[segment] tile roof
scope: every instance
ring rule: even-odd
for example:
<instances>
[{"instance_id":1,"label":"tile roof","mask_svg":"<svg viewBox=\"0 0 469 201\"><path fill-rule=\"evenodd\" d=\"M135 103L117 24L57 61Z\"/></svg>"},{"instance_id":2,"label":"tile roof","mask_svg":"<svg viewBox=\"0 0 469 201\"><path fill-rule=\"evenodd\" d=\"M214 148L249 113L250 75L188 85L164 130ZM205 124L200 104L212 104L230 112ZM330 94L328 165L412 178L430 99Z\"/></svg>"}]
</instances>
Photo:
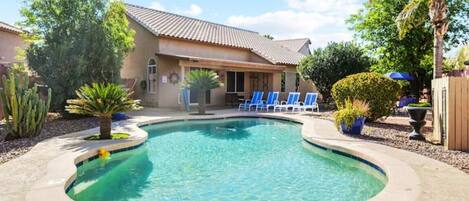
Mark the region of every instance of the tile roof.
<instances>
[{"instance_id":1,"label":"tile roof","mask_svg":"<svg viewBox=\"0 0 469 201\"><path fill-rule=\"evenodd\" d=\"M306 38L300 38L298 39L294 39L278 40L274 40L276 43L293 51L299 52L298 51L306 44L311 44L311 43L310 39Z\"/></svg>"},{"instance_id":2,"label":"tile roof","mask_svg":"<svg viewBox=\"0 0 469 201\"><path fill-rule=\"evenodd\" d=\"M292 51L260 35L256 32L219 24L209 22L197 19L179 15L152 9L130 4L126 4L126 11L128 16L143 26L155 35L161 35L176 38L196 41L232 47L249 49L254 53L264 58L274 64L284 64L297 65L304 56L298 52Z\"/></svg>"},{"instance_id":3,"label":"tile roof","mask_svg":"<svg viewBox=\"0 0 469 201\"><path fill-rule=\"evenodd\" d=\"M24 32L20 29L16 27L1 21L0 22L0 30L13 33L18 34L22 33Z\"/></svg>"}]
</instances>

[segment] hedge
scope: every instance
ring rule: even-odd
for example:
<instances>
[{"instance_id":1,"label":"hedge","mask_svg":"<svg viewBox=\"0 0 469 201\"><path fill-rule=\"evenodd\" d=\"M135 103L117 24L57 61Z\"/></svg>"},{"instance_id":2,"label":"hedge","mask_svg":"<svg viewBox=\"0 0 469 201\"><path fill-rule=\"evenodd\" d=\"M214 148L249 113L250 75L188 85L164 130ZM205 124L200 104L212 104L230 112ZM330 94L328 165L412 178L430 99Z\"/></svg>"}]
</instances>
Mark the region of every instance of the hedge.
<instances>
[{"instance_id":1,"label":"hedge","mask_svg":"<svg viewBox=\"0 0 469 201\"><path fill-rule=\"evenodd\" d=\"M345 105L345 100L348 98L366 101L369 105L369 111L367 117L367 121L374 121L384 116L389 116L392 112L391 110L397 100L400 93L400 86L397 82L378 73L370 72L365 73L360 73L348 76L345 78L335 83L332 88L332 96L335 101L338 108L343 108Z\"/></svg>"}]
</instances>

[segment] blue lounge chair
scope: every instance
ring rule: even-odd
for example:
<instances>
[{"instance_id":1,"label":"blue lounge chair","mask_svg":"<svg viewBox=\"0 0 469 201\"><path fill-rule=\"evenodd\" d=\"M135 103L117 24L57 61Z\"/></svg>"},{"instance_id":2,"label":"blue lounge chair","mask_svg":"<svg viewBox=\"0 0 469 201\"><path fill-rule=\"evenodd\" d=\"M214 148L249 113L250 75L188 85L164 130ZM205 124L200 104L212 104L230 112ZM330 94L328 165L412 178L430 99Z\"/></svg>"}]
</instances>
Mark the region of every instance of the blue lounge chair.
<instances>
[{"instance_id":1,"label":"blue lounge chair","mask_svg":"<svg viewBox=\"0 0 469 201\"><path fill-rule=\"evenodd\" d=\"M311 109L313 113L316 108L318 113L319 112L319 108L317 102L318 93L314 93L310 92L308 93L306 93L304 102L300 102L300 104L295 106L293 109L294 111L296 110L300 112L302 111L306 111L307 109Z\"/></svg>"},{"instance_id":2,"label":"blue lounge chair","mask_svg":"<svg viewBox=\"0 0 469 201\"><path fill-rule=\"evenodd\" d=\"M279 99L279 92L276 92L270 91L268 94L267 100L264 102L263 100L262 103L256 106L256 113L259 110L266 109L267 113L269 110L269 108L273 108L277 105L279 104L278 97Z\"/></svg>"},{"instance_id":3,"label":"blue lounge chair","mask_svg":"<svg viewBox=\"0 0 469 201\"><path fill-rule=\"evenodd\" d=\"M297 105L299 100L300 94L300 92L289 92L289 94L287 100L288 101L283 101L278 105L274 106L274 113L278 108L280 112L282 109L286 109L284 110L288 111L288 108L292 108L296 105Z\"/></svg>"},{"instance_id":4,"label":"blue lounge chair","mask_svg":"<svg viewBox=\"0 0 469 201\"><path fill-rule=\"evenodd\" d=\"M263 103L263 100L262 100L264 93L263 91L259 91L258 93L258 97L255 99L253 98L249 104L248 107L248 111L251 111L251 108L256 107L256 108Z\"/></svg>"},{"instance_id":5,"label":"blue lounge chair","mask_svg":"<svg viewBox=\"0 0 469 201\"><path fill-rule=\"evenodd\" d=\"M245 100L245 102L240 104L239 107L238 111L245 110L249 109L251 103L256 103L260 101L258 100L262 100L263 91L262 93L262 95L260 91L254 91L252 96L251 99L249 99Z\"/></svg>"}]
</instances>

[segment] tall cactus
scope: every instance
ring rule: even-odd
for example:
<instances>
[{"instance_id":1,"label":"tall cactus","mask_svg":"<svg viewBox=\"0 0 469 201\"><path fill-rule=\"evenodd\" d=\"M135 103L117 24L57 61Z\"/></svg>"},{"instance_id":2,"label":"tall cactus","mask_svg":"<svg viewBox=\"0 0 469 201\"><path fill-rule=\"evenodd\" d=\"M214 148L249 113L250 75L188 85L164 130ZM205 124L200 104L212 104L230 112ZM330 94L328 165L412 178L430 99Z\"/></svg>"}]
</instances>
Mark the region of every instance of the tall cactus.
<instances>
[{"instance_id":1,"label":"tall cactus","mask_svg":"<svg viewBox=\"0 0 469 201\"><path fill-rule=\"evenodd\" d=\"M50 105L51 95L51 91L49 88L47 100L43 100L38 93L37 85L31 88L28 87L29 81L28 76L10 73L8 77L3 76L3 87L0 91L0 95L2 102L3 111L6 123L7 139L12 139L29 137L33 137L39 135L44 125Z\"/></svg>"}]
</instances>

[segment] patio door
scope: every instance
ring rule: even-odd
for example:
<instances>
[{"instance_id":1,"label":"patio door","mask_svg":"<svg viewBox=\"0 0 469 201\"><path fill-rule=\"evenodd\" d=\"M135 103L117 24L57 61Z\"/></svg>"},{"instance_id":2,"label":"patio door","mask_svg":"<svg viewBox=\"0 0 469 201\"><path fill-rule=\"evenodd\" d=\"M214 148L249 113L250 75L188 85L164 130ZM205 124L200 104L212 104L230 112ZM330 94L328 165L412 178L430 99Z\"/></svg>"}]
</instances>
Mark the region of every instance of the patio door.
<instances>
[{"instance_id":1,"label":"patio door","mask_svg":"<svg viewBox=\"0 0 469 201\"><path fill-rule=\"evenodd\" d=\"M196 90L191 89L189 93L190 95L190 104L194 104L198 103L197 97L199 92ZM206 98L206 104L210 104L211 92L210 90L209 90L205 92ZM210 69L202 68L196 68L192 67L188 70L191 71L200 69L204 70L208 70Z\"/></svg>"}]
</instances>

